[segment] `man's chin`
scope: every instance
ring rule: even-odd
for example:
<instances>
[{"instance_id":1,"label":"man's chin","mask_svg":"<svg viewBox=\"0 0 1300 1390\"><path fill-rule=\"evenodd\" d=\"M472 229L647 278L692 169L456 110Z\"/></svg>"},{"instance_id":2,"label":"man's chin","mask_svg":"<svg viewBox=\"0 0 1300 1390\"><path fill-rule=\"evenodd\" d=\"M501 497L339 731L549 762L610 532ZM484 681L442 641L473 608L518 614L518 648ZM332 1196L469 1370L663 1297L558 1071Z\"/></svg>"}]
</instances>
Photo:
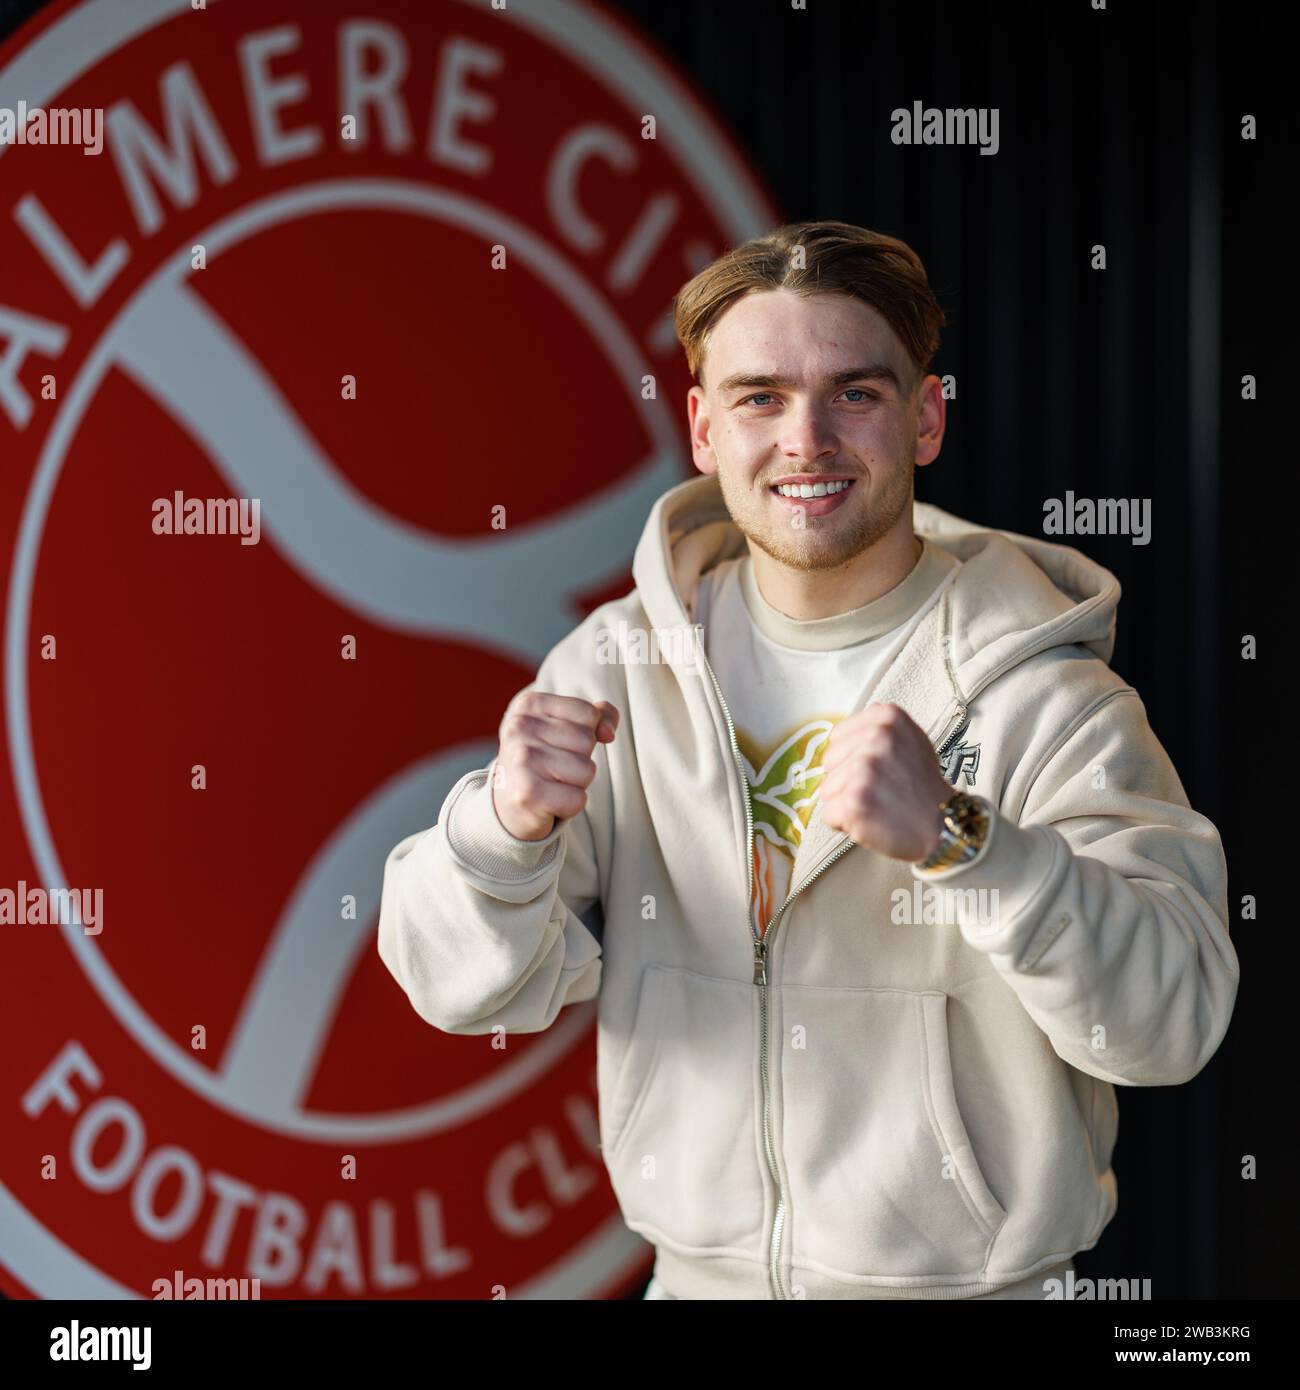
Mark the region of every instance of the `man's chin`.
<instances>
[{"instance_id":1,"label":"man's chin","mask_svg":"<svg viewBox=\"0 0 1300 1390\"><path fill-rule=\"evenodd\" d=\"M775 534L765 528L749 529L737 522L747 539L778 563L789 569L807 572L839 568L854 559L865 547L856 536L828 534L826 527L815 531L808 527L795 538L786 533Z\"/></svg>"}]
</instances>

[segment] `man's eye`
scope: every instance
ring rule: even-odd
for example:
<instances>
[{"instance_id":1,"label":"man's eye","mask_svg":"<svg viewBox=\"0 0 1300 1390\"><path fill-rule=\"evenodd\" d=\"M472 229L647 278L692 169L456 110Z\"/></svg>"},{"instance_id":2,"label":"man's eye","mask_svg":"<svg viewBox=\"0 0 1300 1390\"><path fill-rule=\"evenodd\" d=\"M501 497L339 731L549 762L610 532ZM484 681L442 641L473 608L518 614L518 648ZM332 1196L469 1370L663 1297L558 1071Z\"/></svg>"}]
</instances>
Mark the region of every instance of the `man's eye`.
<instances>
[{"instance_id":1,"label":"man's eye","mask_svg":"<svg viewBox=\"0 0 1300 1390\"><path fill-rule=\"evenodd\" d=\"M752 403L761 406L765 403L758 398L765 397L769 399L773 399L771 393L763 392L759 392L744 399L741 404Z\"/></svg>"},{"instance_id":2,"label":"man's eye","mask_svg":"<svg viewBox=\"0 0 1300 1390\"><path fill-rule=\"evenodd\" d=\"M851 393L855 393L863 402L874 398L874 393L866 391L861 388L848 388L844 394L848 397ZM857 399L850 403L860 403Z\"/></svg>"}]
</instances>

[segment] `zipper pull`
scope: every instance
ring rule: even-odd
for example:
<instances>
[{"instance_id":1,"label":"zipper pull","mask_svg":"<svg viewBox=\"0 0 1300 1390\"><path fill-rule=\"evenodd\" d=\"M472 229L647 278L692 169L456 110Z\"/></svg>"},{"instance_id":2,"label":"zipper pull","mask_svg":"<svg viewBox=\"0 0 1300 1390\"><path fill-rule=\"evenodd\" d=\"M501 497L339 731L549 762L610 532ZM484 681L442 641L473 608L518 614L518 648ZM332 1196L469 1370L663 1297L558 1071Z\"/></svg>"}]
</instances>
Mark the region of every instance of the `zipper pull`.
<instances>
[{"instance_id":1,"label":"zipper pull","mask_svg":"<svg viewBox=\"0 0 1300 1390\"><path fill-rule=\"evenodd\" d=\"M766 963L766 947L765 938L755 938L754 969L753 983L757 986L767 986Z\"/></svg>"},{"instance_id":2,"label":"zipper pull","mask_svg":"<svg viewBox=\"0 0 1300 1390\"><path fill-rule=\"evenodd\" d=\"M937 754L942 757L948 747L960 733L964 732L965 726L968 720L968 709L966 705L958 701L956 714L949 724L936 747Z\"/></svg>"}]
</instances>

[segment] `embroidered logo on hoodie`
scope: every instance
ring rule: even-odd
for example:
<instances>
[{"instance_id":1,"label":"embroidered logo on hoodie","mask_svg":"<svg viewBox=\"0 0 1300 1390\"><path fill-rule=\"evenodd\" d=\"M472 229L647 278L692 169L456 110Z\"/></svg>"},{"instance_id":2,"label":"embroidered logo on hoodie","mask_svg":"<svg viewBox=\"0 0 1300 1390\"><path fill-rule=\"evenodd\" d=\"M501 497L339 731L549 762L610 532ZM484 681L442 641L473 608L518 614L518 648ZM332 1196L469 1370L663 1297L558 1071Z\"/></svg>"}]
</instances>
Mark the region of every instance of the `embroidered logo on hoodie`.
<instances>
[{"instance_id":1,"label":"embroidered logo on hoodie","mask_svg":"<svg viewBox=\"0 0 1300 1390\"><path fill-rule=\"evenodd\" d=\"M964 742L957 745L941 757L940 764L944 777L955 785L959 776L964 776L967 786L975 786L980 753L980 743L968 744Z\"/></svg>"}]
</instances>

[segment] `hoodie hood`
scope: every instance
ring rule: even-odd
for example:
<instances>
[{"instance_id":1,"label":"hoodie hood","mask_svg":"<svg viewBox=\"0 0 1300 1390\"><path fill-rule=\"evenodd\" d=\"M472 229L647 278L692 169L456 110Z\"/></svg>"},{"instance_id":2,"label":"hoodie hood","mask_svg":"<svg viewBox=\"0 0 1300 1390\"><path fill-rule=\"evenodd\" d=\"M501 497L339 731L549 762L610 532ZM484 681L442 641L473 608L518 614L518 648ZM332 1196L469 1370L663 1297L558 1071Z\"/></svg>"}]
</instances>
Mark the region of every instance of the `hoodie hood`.
<instances>
[{"instance_id":1,"label":"hoodie hood","mask_svg":"<svg viewBox=\"0 0 1300 1390\"><path fill-rule=\"evenodd\" d=\"M961 562L950 587L945 621L959 701L965 702L1003 671L1053 646L1080 644L1108 663L1113 653L1120 585L1113 574L1072 547L985 526L953 515L931 504L914 502L913 531ZM745 553L748 542L730 517L716 475L702 475L667 490L654 505L634 555L633 576L651 627L672 630L692 623L694 598L701 576L717 564Z\"/></svg>"}]
</instances>

